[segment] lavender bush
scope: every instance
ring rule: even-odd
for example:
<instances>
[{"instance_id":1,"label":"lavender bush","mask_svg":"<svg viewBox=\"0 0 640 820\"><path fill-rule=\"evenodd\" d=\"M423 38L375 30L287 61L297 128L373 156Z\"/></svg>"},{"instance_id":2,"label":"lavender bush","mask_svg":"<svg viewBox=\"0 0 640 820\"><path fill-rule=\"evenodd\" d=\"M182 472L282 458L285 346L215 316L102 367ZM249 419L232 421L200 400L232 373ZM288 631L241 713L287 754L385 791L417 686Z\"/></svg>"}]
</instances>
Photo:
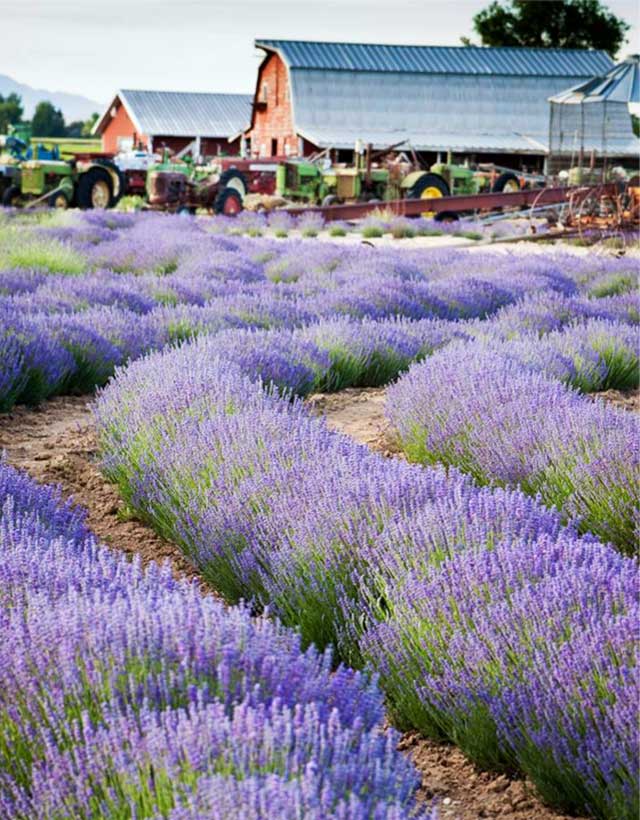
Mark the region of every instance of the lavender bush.
<instances>
[{"instance_id":1,"label":"lavender bush","mask_svg":"<svg viewBox=\"0 0 640 820\"><path fill-rule=\"evenodd\" d=\"M344 667L332 668L331 654L301 649L299 638L271 621L251 618L244 607L227 608L189 583L174 580L168 568L152 565L145 570L101 547L86 529L82 515L47 487L40 487L5 464L0 464L3 617L0 621L0 804L3 816L19 818L132 816L141 817L193 816L193 812L223 790L237 800L226 817L245 818L273 796L277 801L269 817L324 816L402 818L426 816L412 800L417 778L410 762L396 751L397 735L381 729L383 699L369 679Z\"/></svg>"},{"instance_id":2,"label":"lavender bush","mask_svg":"<svg viewBox=\"0 0 640 820\"><path fill-rule=\"evenodd\" d=\"M109 377L114 365L193 334L235 327L292 328L340 317L381 321L398 318L454 320L497 317L502 332L520 332L527 328L556 329L580 317L637 322L639 305L636 292L596 299L585 298L596 280L611 277L627 280L635 274L629 260L581 259L564 254L518 258L505 254L475 254L472 276L465 255L454 250L398 252L387 248L345 247L299 240L284 243L264 238L251 239L226 235L214 227L217 221L185 220L158 214L42 214L10 215L2 226L3 269L0 263L0 310L11 318L0 341L2 359L12 361L0 401L6 409L16 401L36 401L61 390L85 390ZM80 375L62 380L44 378L26 393L8 384L33 379L33 372L49 367L35 351L51 345L50 316L78 314L73 322L55 320L54 344L74 355ZM18 318L28 324L32 356L17 356L15 351L26 343L17 330ZM222 219L244 229L265 227L264 216L245 215L240 222ZM101 349L109 363L103 368L84 365ZM374 383L387 376L383 367L375 369ZM367 383L362 373L348 379L349 383ZM135 334L122 333L126 323L139 327ZM559 319L543 319L544 311L559 312ZM92 310L104 306L96 327ZM526 318L531 309L542 315L537 320ZM401 362L387 372L393 378ZM150 315L148 322L130 315ZM17 360L27 372L17 372Z\"/></svg>"},{"instance_id":3,"label":"lavender bush","mask_svg":"<svg viewBox=\"0 0 640 820\"><path fill-rule=\"evenodd\" d=\"M98 401L98 424L107 473L118 482L129 503L177 544L230 601L249 597L258 608L267 606L287 624L300 626L304 640L322 646L334 643L353 663L370 663L380 674L399 723L455 740L482 764L525 770L548 798L568 808L607 818L632 816L636 799L633 782L635 735L628 706L636 662L623 647L638 618L633 602L637 566L596 541L562 528L560 517L517 491L481 489L454 470L422 469L383 459L329 431L301 407L265 393L222 358L213 360L203 339L177 350L151 356L120 372ZM545 724L539 724L539 702L556 682L547 676L566 663L567 687L546 698ZM568 638L612 621L606 643L575 644ZM447 586L460 577L474 611L456 621L463 589L450 593ZM473 585L462 566L486 573L475 597L469 597ZM607 674L615 699L597 688L605 659L611 659ZM602 576L604 587L591 608L575 603L588 600ZM497 573L501 566L513 573L500 586ZM563 395L561 383L534 376ZM495 598L486 595L490 578L496 578ZM581 755L585 743L592 749L586 766ZM511 620L503 628L497 614L504 611ZM590 724L583 726L585 704L589 704ZM617 748L615 765L608 760L610 747ZM429 630L438 628L441 638L429 640ZM559 587L556 570L567 583Z\"/></svg>"},{"instance_id":4,"label":"lavender bush","mask_svg":"<svg viewBox=\"0 0 640 820\"><path fill-rule=\"evenodd\" d=\"M630 552L637 546L640 467L637 420L633 416L599 402L592 403L554 379L526 365L516 357L473 343L452 345L414 367L388 393L387 410L410 459L418 462L451 464L471 474L478 482L521 487L562 511L567 519L577 520L581 529L590 531Z\"/></svg>"}]
</instances>

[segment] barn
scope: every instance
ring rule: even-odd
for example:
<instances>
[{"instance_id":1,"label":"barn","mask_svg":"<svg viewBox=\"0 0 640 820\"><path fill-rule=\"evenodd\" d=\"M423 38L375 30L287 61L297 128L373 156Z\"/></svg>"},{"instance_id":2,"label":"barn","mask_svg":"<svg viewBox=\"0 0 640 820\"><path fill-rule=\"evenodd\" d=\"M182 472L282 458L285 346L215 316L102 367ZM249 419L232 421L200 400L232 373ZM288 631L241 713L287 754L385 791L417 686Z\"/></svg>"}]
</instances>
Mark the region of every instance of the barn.
<instances>
[{"instance_id":1,"label":"barn","mask_svg":"<svg viewBox=\"0 0 640 820\"><path fill-rule=\"evenodd\" d=\"M541 157L547 152L550 96L610 69L613 63L605 52L587 50L383 45L258 39L254 45L265 52L259 70L248 132L253 156L308 155L320 149L335 149L338 155L352 151L358 139L379 149L405 141L403 148L412 148L435 160L436 153L451 150L455 156L489 160Z\"/></svg>"},{"instance_id":2,"label":"barn","mask_svg":"<svg viewBox=\"0 0 640 820\"><path fill-rule=\"evenodd\" d=\"M165 146L178 153L190 145L195 155L206 157L237 152L239 148L239 133L250 119L252 95L155 91L122 89L118 91L94 126L93 133L101 137L104 152L115 153L141 147L151 150L160 150Z\"/></svg>"}]
</instances>

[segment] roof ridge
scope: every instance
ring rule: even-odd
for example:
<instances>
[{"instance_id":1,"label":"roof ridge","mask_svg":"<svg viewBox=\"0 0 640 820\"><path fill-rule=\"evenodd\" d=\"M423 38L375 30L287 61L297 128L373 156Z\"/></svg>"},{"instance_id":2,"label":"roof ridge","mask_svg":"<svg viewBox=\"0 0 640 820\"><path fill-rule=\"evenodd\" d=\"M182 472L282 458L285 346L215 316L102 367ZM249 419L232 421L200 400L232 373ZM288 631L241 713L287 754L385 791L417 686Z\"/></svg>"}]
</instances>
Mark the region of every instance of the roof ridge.
<instances>
[{"instance_id":1,"label":"roof ridge","mask_svg":"<svg viewBox=\"0 0 640 820\"><path fill-rule=\"evenodd\" d=\"M215 97L246 97L253 98L253 94L248 92L217 92L195 91L190 91L159 89L121 88L115 93L147 93L170 94L177 94L194 96L197 95L203 95Z\"/></svg>"},{"instance_id":2,"label":"roof ridge","mask_svg":"<svg viewBox=\"0 0 640 820\"><path fill-rule=\"evenodd\" d=\"M310 45L379 47L388 48L414 48L435 50L436 49L456 49L467 52L474 51L482 51L486 52L505 51L557 53L578 53L583 54L587 53L602 54L606 53L604 49L527 46L492 46L455 44L451 45L439 44L432 45L420 43L396 43L323 40L308 40L281 38L255 38L254 43L257 47L259 43L276 43Z\"/></svg>"}]
</instances>

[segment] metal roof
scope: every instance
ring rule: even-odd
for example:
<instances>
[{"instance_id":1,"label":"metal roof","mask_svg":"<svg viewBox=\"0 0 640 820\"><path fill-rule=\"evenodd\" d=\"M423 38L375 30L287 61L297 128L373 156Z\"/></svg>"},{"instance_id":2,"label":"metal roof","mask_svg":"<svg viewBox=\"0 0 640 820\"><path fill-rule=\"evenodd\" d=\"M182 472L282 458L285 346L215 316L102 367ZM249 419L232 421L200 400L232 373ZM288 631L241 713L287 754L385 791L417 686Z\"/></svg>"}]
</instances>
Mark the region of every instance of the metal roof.
<instances>
[{"instance_id":1,"label":"metal roof","mask_svg":"<svg viewBox=\"0 0 640 820\"><path fill-rule=\"evenodd\" d=\"M640 55L631 55L625 60L612 68L607 72L594 77L550 98L550 102L572 104L599 102L603 101L628 104L633 103L640 103Z\"/></svg>"},{"instance_id":2,"label":"metal roof","mask_svg":"<svg viewBox=\"0 0 640 820\"><path fill-rule=\"evenodd\" d=\"M373 143L379 149L406 139L416 150L499 153L543 154L547 151L549 130L549 97L570 83L579 83L580 77L523 77L462 75L450 76L415 74L389 74L293 69L290 73L295 128L297 133L319 147L352 148L357 139Z\"/></svg>"},{"instance_id":3,"label":"metal roof","mask_svg":"<svg viewBox=\"0 0 640 820\"><path fill-rule=\"evenodd\" d=\"M611 58L603 51L541 48L442 46L417 46L257 39L255 43L256 47L277 51L291 69L303 69L431 74L457 74L562 77L586 77L605 72L613 65Z\"/></svg>"},{"instance_id":4,"label":"metal roof","mask_svg":"<svg viewBox=\"0 0 640 820\"><path fill-rule=\"evenodd\" d=\"M94 133L101 133L109 118L110 112L116 100L120 100L140 134L185 137L229 137L238 133L250 119L253 95L156 91L121 89L94 127Z\"/></svg>"}]
</instances>

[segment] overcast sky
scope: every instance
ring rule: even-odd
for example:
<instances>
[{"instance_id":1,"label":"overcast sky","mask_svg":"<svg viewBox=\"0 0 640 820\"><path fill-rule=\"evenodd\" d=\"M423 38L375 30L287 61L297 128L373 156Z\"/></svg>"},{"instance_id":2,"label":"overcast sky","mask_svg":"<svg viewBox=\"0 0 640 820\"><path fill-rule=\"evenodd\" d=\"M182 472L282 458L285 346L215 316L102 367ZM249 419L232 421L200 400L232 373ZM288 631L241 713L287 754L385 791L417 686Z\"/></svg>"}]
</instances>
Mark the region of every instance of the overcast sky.
<instances>
[{"instance_id":1,"label":"overcast sky","mask_svg":"<svg viewBox=\"0 0 640 820\"><path fill-rule=\"evenodd\" d=\"M0 72L35 87L78 93L105 103L118 87L195 91L252 92L260 55L253 47L255 37L400 43L457 45L461 36L472 36L472 16L490 0L226 0L25 0L0 0ZM639 0L609 0L608 6L634 26L620 55L640 51Z\"/></svg>"}]
</instances>

